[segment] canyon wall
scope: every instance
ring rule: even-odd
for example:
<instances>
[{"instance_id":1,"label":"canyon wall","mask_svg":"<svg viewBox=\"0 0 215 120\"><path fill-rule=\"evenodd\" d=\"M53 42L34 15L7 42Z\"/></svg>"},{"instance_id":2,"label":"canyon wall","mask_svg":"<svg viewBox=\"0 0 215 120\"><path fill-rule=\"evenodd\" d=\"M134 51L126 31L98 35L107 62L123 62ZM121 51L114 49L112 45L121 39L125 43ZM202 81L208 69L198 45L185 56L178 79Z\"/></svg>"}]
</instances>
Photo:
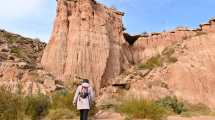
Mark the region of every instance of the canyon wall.
<instances>
[{"instance_id":1,"label":"canyon wall","mask_svg":"<svg viewBox=\"0 0 215 120\"><path fill-rule=\"evenodd\" d=\"M51 38L44 52L41 63L46 70L50 72L60 80L72 80L76 76L90 79L93 84L97 90L102 87L109 83L108 80L120 74L123 69L127 68L128 62L122 50L122 45L127 44L123 36L123 28L122 19L123 13L117 11L113 9L107 8L101 4L97 3L93 0L78 0L74 1L64 0L57 0L57 13Z\"/></svg>"},{"instance_id":2,"label":"canyon wall","mask_svg":"<svg viewBox=\"0 0 215 120\"><path fill-rule=\"evenodd\" d=\"M212 33L215 32L215 20L211 19L207 24L200 25L200 28L192 30L184 27L180 27L174 30L158 33L153 33L136 36L134 40L124 36L122 20L123 13L111 8L108 8L100 4L93 0L57 0L57 13L50 40L44 52L41 62L44 69L59 79L65 81L69 80L73 81L74 77L77 76L90 79L97 90L114 82L112 78L116 77L131 65L133 65L162 52L166 47L176 42L186 40L200 34Z\"/></svg>"},{"instance_id":3,"label":"canyon wall","mask_svg":"<svg viewBox=\"0 0 215 120\"><path fill-rule=\"evenodd\" d=\"M197 104L202 103L212 108L215 108L215 102L214 98L215 94L214 90L215 77L214 73L215 67L214 63L215 57L215 51L214 47L215 43L215 20L211 19L207 24L203 24L197 29L190 30L183 28L178 28L172 31L159 33L145 34L136 39L135 42L125 49L128 57L127 56L128 60L132 62L136 65L144 64L150 59L147 59L158 54L163 55L164 48L167 51L172 49L172 57L177 60L173 63L166 63L157 68L155 67L151 70L147 71L147 69L139 70L134 69L133 74L129 71L128 75L123 77L119 83L114 83L114 85L120 85L129 84L124 81L131 81L129 87L128 93L146 98L153 98L157 99L163 97L172 95L177 96L177 98L181 99L193 104ZM149 61L152 64L156 61Z\"/></svg>"},{"instance_id":4,"label":"canyon wall","mask_svg":"<svg viewBox=\"0 0 215 120\"><path fill-rule=\"evenodd\" d=\"M173 30L165 32L155 33L151 33L143 35L137 38L137 40L131 45L127 47L125 47L126 55L130 63L132 63L136 64L140 62L145 59L149 58L156 55L156 54L160 54L166 47L176 42L185 40L195 36L202 35L202 34L215 33L215 19L210 19L208 23L202 24L196 29L191 29L184 27L179 27Z\"/></svg>"}]
</instances>

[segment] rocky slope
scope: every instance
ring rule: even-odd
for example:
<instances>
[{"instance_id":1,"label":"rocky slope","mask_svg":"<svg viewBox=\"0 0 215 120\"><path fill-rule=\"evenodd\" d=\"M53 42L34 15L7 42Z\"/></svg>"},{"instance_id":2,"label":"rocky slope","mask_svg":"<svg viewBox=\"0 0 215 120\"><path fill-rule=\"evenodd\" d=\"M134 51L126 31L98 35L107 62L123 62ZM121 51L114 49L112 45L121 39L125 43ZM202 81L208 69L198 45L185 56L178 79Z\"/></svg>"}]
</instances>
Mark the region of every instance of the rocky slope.
<instances>
[{"instance_id":1,"label":"rocky slope","mask_svg":"<svg viewBox=\"0 0 215 120\"><path fill-rule=\"evenodd\" d=\"M199 28L195 29L190 29L186 27L179 27L173 30L163 32L153 33L146 33L142 35L131 36L125 37L127 41L133 41L130 43L132 43L128 48L124 50L128 59L130 63L138 64L141 60L146 59L157 54L157 53L161 53L166 47L176 42L185 40L186 39L203 34L211 33L215 33L215 18L212 19L210 19L207 23L203 24L200 25Z\"/></svg>"},{"instance_id":2,"label":"rocky slope","mask_svg":"<svg viewBox=\"0 0 215 120\"><path fill-rule=\"evenodd\" d=\"M214 73L215 51L214 47L215 43L215 33L209 33L207 34L200 34L182 41L177 42L172 45L168 46L160 53L159 52L152 58L145 60L141 63L123 73L122 75L115 78L117 82L113 82L112 87L108 87L104 89L104 93L112 93L110 94L105 94L102 99L107 99L107 97L113 97L114 94L118 94L123 88L127 94L137 96L141 96L145 98L154 99L158 99L167 96L176 96L180 99L188 102L194 104L202 103L212 108L215 108L214 93L215 95L214 88L215 79Z\"/></svg>"},{"instance_id":3,"label":"rocky slope","mask_svg":"<svg viewBox=\"0 0 215 120\"><path fill-rule=\"evenodd\" d=\"M39 92L47 94L48 93L55 90L56 88L55 81L54 77L43 70L40 64L40 62L43 52L44 47L45 48L46 44L35 39L26 38L16 34L10 33L4 30L0 30L0 86L3 86L10 90L14 92L23 92L23 93L28 95L33 94L35 94Z\"/></svg>"}]
</instances>

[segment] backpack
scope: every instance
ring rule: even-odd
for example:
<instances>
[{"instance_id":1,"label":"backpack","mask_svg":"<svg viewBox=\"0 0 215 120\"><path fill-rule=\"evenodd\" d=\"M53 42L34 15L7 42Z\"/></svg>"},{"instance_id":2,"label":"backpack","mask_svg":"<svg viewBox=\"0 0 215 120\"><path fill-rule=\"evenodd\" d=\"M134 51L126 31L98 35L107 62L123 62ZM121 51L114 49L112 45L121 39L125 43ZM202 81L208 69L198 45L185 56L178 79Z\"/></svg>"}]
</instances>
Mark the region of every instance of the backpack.
<instances>
[{"instance_id":1,"label":"backpack","mask_svg":"<svg viewBox=\"0 0 215 120\"><path fill-rule=\"evenodd\" d=\"M82 86L80 93L79 91L79 96L84 99L88 97L89 96L88 87L86 87Z\"/></svg>"}]
</instances>

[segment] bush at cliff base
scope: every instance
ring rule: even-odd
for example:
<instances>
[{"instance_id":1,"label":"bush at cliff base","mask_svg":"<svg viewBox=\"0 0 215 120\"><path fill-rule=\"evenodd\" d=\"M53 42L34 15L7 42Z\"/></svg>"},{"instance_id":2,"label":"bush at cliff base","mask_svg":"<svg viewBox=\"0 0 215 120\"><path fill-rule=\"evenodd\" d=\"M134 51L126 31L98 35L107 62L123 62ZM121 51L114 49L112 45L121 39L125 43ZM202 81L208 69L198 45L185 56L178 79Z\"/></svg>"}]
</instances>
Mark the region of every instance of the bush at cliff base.
<instances>
[{"instance_id":1,"label":"bush at cliff base","mask_svg":"<svg viewBox=\"0 0 215 120\"><path fill-rule=\"evenodd\" d=\"M25 97L25 111L26 115L31 116L31 118L32 120L36 120L47 115L49 110L48 109L50 104L50 100L49 100L48 96L42 95L43 94L39 94L34 96L29 96Z\"/></svg>"},{"instance_id":2,"label":"bush at cliff base","mask_svg":"<svg viewBox=\"0 0 215 120\"><path fill-rule=\"evenodd\" d=\"M158 104L177 114L181 114L181 113L186 111L185 106L184 108L184 103L180 102L177 98L178 97L172 96L174 97L168 96L166 97L161 99L155 102Z\"/></svg>"},{"instance_id":3,"label":"bush at cliff base","mask_svg":"<svg viewBox=\"0 0 215 120\"><path fill-rule=\"evenodd\" d=\"M68 119L72 119L77 116L78 116L79 112L77 111L75 106L73 106L72 102L73 100L74 92L72 92L65 90L58 91L53 93L52 95L48 96L41 94L34 95L30 96L25 96L20 93L12 93L2 87L0 87L0 120L35 120L39 119L44 118L47 120L54 120L68 118ZM90 113L92 116L97 110L94 103L91 110Z\"/></svg>"},{"instance_id":4,"label":"bush at cliff base","mask_svg":"<svg viewBox=\"0 0 215 120\"><path fill-rule=\"evenodd\" d=\"M40 95L40 94L34 96L30 96L26 97L20 94L12 93L8 91L4 88L0 88L0 120L35 120L41 117L46 115L48 112L48 107L50 104L48 97L44 95Z\"/></svg>"},{"instance_id":5,"label":"bush at cliff base","mask_svg":"<svg viewBox=\"0 0 215 120\"><path fill-rule=\"evenodd\" d=\"M5 90L5 88L1 87L0 90L0 120L22 120L24 117L25 116L24 111L23 100L21 96L16 94L13 94Z\"/></svg>"},{"instance_id":6,"label":"bush at cliff base","mask_svg":"<svg viewBox=\"0 0 215 120\"><path fill-rule=\"evenodd\" d=\"M48 115L46 116L44 120L57 120L68 119L72 119L76 117L76 114L72 111L70 109L64 108L59 108L55 109L52 109L50 110Z\"/></svg>"},{"instance_id":7,"label":"bush at cliff base","mask_svg":"<svg viewBox=\"0 0 215 120\"><path fill-rule=\"evenodd\" d=\"M122 101L122 102L117 108L118 111L125 114L128 118L135 119L133 118L139 119L143 119L143 118L155 120L162 120L165 116L167 112L166 108L165 108L153 101L147 100L140 98L126 98L126 99Z\"/></svg>"}]
</instances>

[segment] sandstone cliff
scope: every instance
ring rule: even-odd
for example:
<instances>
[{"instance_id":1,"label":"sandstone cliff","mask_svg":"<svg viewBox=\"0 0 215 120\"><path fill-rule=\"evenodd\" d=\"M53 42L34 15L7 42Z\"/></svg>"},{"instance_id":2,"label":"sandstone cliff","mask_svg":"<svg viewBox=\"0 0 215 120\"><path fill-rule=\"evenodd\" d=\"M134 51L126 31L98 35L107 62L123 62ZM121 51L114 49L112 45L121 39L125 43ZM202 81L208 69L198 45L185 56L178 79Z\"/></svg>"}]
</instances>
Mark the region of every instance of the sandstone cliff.
<instances>
[{"instance_id":1,"label":"sandstone cliff","mask_svg":"<svg viewBox=\"0 0 215 120\"><path fill-rule=\"evenodd\" d=\"M215 108L215 91L214 87L215 79L214 71L215 65L214 66L215 60L215 51L214 47L215 43L215 33L201 33L189 38L189 37L181 41L176 42L168 46L160 52L158 52L149 59L145 59L140 63L136 64L133 68L129 69L125 72L119 76L115 78L117 82L114 82L112 87L105 88L104 91L105 95L100 99L106 99L107 95L112 95L116 94L123 88L127 94L142 96L145 98L155 99L159 99L166 96L176 96L180 99L184 100L190 103L195 104L202 103L210 107ZM155 49L151 49L152 51L156 51ZM110 92L112 94L106 94Z\"/></svg>"},{"instance_id":2,"label":"sandstone cliff","mask_svg":"<svg viewBox=\"0 0 215 120\"><path fill-rule=\"evenodd\" d=\"M102 87L108 84L109 82L108 80L120 74L123 69L127 67L128 62L123 53L122 48L122 44L126 44L123 35L123 28L122 19L123 13L117 11L113 9L107 8L101 4L97 3L93 0L79 0L73 1L61 0L57 0L57 14L52 34L49 43L44 52L42 59L42 64L44 68L58 78L62 80L72 80L76 76L90 79L93 83L97 90Z\"/></svg>"},{"instance_id":3,"label":"sandstone cliff","mask_svg":"<svg viewBox=\"0 0 215 120\"><path fill-rule=\"evenodd\" d=\"M126 46L124 50L126 54L128 61L131 63L137 64L138 63L142 60L149 58L159 53L160 53L168 46L175 43L176 42L183 41L189 38L203 34L211 33L215 33L215 18L211 19L206 23L204 24L200 24L199 28L195 29L191 29L184 27L179 27L173 30L168 31L164 32L154 33L145 33L147 34L133 36L125 37L128 42L130 41L133 44L129 46ZM131 39L134 38L136 39Z\"/></svg>"},{"instance_id":4,"label":"sandstone cliff","mask_svg":"<svg viewBox=\"0 0 215 120\"><path fill-rule=\"evenodd\" d=\"M57 13L53 30L49 43L45 50L41 61L43 68L59 79L65 81L73 81L74 76L78 76L90 79L97 91L104 86L110 85L124 87L132 93L135 93L140 90L142 95L147 97L158 98L166 96L175 95L190 102L200 102L215 107L213 87L213 76L213 42L215 30L215 20L211 19L208 23L200 25L200 28L191 30L187 28L181 27L171 31L133 36L126 35L123 31L122 17L123 13L117 11L106 7L92 0L77 0L75 1L59 0L57 2ZM161 54L169 46L176 45L174 44L179 44L179 46L185 46L181 52L188 55L183 57L183 54L176 54L176 57L172 58L176 63L164 66L154 70L128 73L125 78L116 77L119 75L131 65L135 65L145 61L154 56ZM126 86L128 82L122 82L124 79L129 80L130 87ZM204 67L199 66L201 62ZM199 62L194 63L194 59ZM189 47L187 52L186 47ZM111 87L109 88L115 90Z\"/></svg>"}]
</instances>

